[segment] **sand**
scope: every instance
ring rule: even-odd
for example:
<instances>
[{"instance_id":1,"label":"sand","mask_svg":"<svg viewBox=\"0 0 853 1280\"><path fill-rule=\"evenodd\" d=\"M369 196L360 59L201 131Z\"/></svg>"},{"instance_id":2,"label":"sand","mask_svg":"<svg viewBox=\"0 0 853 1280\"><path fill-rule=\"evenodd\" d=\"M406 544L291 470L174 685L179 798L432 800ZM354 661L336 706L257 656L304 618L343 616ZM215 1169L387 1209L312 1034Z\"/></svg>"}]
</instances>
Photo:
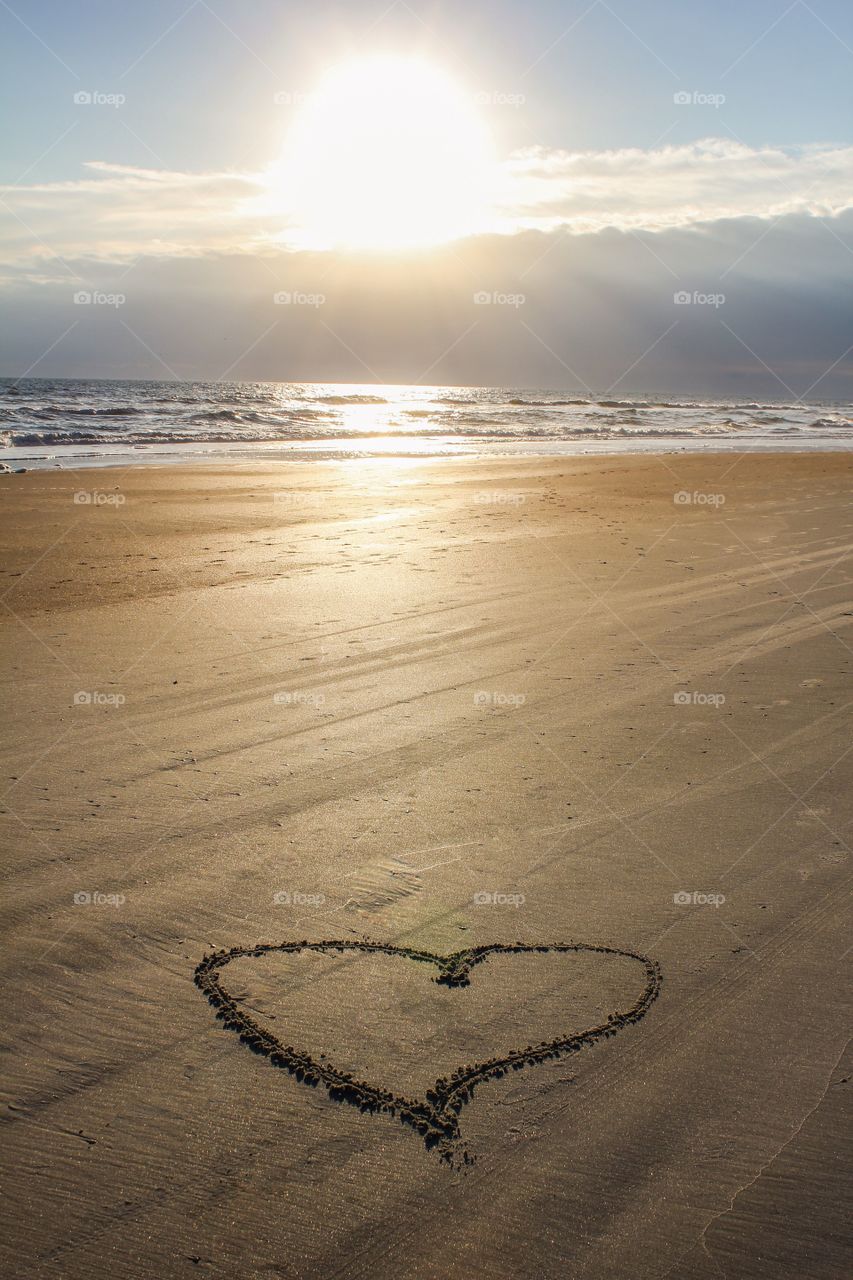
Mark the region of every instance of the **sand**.
<instances>
[{"instance_id":1,"label":"sand","mask_svg":"<svg viewBox=\"0 0 853 1280\"><path fill-rule=\"evenodd\" d=\"M4 1275L20 1277L432 1278L823 1280L848 1273L840 1186L850 1167L845 958L848 947L851 460L843 455L709 456L277 464L35 473L0 480L8 717L3 731L4 933ZM450 1112L450 1142L429 1142L435 1115L398 1105L449 1096L466 1071L477 1086ZM203 975L217 973L230 1003L211 1006Z\"/></svg>"}]
</instances>

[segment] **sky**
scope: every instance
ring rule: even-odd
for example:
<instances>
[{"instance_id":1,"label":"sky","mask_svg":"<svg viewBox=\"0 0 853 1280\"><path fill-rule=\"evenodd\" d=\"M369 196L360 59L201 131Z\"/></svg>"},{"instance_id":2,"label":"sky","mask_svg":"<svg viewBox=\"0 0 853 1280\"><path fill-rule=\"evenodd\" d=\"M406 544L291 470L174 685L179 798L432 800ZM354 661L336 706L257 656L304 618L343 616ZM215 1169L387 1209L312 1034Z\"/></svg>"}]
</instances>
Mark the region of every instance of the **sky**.
<instances>
[{"instance_id":1,"label":"sky","mask_svg":"<svg viewBox=\"0 0 853 1280\"><path fill-rule=\"evenodd\" d=\"M0 0L0 39L6 55L0 93L5 126L0 154L0 376L415 382L552 387L851 397L853 363L853 6L840 0L646 0L526 0L283 3L279 0L151 0L143 6L118 6L105 0ZM334 96L335 68L394 67L403 80L424 63L442 78L423 130L406 128L407 155L361 154L356 113ZM390 232L413 221L427 233L421 244L385 244ZM329 163L309 173L291 160L299 137L310 159L321 151ZM355 227L374 229L381 244L347 243ZM456 227L432 243L429 230Z\"/></svg>"}]
</instances>

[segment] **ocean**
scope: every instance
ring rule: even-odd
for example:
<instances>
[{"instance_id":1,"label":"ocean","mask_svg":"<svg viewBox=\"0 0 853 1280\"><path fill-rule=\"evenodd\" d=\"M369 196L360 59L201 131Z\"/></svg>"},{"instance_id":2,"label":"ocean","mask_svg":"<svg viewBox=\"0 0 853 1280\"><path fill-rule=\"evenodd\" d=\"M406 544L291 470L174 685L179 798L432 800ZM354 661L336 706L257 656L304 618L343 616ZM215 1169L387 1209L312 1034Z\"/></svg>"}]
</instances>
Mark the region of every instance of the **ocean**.
<instances>
[{"instance_id":1,"label":"ocean","mask_svg":"<svg viewBox=\"0 0 853 1280\"><path fill-rule=\"evenodd\" d=\"M573 454L672 450L845 449L853 442L853 405L846 402L781 398L762 401L701 396L613 393L597 396L564 391L428 386L234 382L119 381L28 378L0 380L0 428L3 469L10 470L225 458L284 457L290 459L521 454Z\"/></svg>"}]
</instances>

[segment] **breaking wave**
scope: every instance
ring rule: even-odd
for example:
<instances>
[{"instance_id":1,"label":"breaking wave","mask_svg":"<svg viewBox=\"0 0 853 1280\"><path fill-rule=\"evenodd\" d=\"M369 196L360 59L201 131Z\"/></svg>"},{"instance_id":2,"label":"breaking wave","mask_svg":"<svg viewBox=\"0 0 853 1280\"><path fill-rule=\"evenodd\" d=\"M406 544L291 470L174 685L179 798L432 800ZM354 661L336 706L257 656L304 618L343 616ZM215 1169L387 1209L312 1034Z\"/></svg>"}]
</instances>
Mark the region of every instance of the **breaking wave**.
<instances>
[{"instance_id":1,"label":"breaking wave","mask_svg":"<svg viewBox=\"0 0 853 1280\"><path fill-rule=\"evenodd\" d=\"M783 403L683 395L676 397L625 394L620 398L542 390L515 391L504 388L452 388L409 386L343 386L330 384L118 382L46 379L0 380L0 442L7 458L54 466L64 457L125 455L144 461L151 449L248 448L264 445L301 446L325 457L375 455L399 449L421 453L470 452L485 449L570 452L572 443L589 448L612 441L630 450L630 442L669 442L675 447L749 448L776 443L776 448L849 446L853 421L850 404L822 401Z\"/></svg>"}]
</instances>

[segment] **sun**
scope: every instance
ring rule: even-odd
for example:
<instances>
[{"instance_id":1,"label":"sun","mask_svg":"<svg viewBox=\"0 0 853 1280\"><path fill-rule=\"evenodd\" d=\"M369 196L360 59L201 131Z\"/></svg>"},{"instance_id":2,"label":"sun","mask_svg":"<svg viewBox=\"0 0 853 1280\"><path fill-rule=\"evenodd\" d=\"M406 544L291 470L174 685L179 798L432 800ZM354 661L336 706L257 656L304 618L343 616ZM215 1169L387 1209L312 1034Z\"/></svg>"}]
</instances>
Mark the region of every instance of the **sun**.
<instances>
[{"instance_id":1,"label":"sun","mask_svg":"<svg viewBox=\"0 0 853 1280\"><path fill-rule=\"evenodd\" d=\"M439 68L417 57L378 55L343 64L330 71L304 103L287 139L275 179L282 206L304 247L380 250L396 250L436 244L479 230L487 209L492 160L491 135L477 112L475 100Z\"/></svg>"}]
</instances>

